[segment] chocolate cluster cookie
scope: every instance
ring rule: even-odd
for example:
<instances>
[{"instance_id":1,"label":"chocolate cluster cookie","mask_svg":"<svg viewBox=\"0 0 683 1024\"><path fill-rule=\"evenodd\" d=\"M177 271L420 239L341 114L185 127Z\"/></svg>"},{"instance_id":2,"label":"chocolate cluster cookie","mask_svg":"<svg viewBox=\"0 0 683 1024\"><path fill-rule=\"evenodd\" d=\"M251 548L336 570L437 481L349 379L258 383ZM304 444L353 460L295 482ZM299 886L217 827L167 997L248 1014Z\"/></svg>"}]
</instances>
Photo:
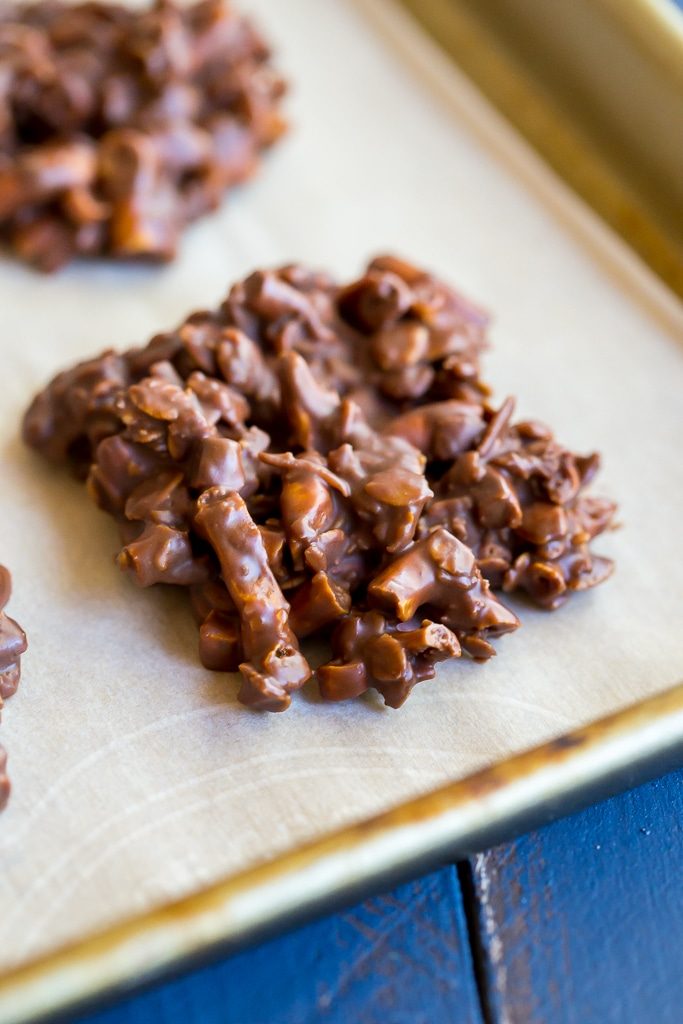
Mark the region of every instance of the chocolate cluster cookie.
<instances>
[{"instance_id":1,"label":"chocolate cluster cookie","mask_svg":"<svg viewBox=\"0 0 683 1024\"><path fill-rule=\"evenodd\" d=\"M142 257L165 261L173 257L184 226L219 203L225 191L253 174L261 151L273 143L285 129L279 105L285 85L272 66L267 45L249 20L237 14L225 0L202 0L190 5L161 0L144 10L111 3L42 1L33 4L4 7L0 13L0 238L19 258L50 272L77 256Z\"/></svg>"},{"instance_id":2,"label":"chocolate cluster cookie","mask_svg":"<svg viewBox=\"0 0 683 1024\"><path fill-rule=\"evenodd\" d=\"M0 714L5 700L16 692L20 679L20 660L27 647L26 634L17 623L6 614L4 610L11 596L11 577L9 571L0 564ZM0 811L4 808L10 793L10 784L6 769L7 757L4 747L0 746Z\"/></svg>"},{"instance_id":3,"label":"chocolate cluster cookie","mask_svg":"<svg viewBox=\"0 0 683 1024\"><path fill-rule=\"evenodd\" d=\"M242 672L241 700L251 706L282 711L312 673L299 642L309 636L329 637L332 658L316 671L322 697L338 701L376 688L389 706L400 706L416 683L433 676L437 662L466 654L480 661L494 655L494 642L520 624L494 591L522 590L548 609L609 576L611 562L592 553L591 540L610 526L616 506L585 492L598 467L597 455L579 456L562 447L540 423L513 420L513 399L496 404L481 377L480 358L486 346L486 315L431 274L393 257L379 257L349 286L298 266L255 272L233 287L218 309L194 313L176 329L122 355L111 351L59 374L34 401L24 418L24 439L49 459L72 464L98 505L117 519L122 544L117 563L140 586L164 583L187 587L199 628L199 656L208 669Z\"/></svg>"}]
</instances>

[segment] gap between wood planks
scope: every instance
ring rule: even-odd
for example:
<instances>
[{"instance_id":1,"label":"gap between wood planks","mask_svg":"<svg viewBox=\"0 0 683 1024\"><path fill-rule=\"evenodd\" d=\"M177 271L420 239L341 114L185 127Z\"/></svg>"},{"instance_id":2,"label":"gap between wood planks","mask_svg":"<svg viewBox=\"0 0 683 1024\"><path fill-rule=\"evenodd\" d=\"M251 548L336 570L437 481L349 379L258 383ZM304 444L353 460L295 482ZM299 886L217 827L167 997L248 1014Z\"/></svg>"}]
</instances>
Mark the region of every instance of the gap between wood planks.
<instances>
[{"instance_id":1,"label":"gap between wood planks","mask_svg":"<svg viewBox=\"0 0 683 1024\"><path fill-rule=\"evenodd\" d=\"M486 966L486 953L482 936L482 930L485 924L482 918L484 909L481 905L477 893L472 865L470 860L459 861L455 866L460 887L475 982L483 1024L496 1024L496 1018L490 996Z\"/></svg>"}]
</instances>

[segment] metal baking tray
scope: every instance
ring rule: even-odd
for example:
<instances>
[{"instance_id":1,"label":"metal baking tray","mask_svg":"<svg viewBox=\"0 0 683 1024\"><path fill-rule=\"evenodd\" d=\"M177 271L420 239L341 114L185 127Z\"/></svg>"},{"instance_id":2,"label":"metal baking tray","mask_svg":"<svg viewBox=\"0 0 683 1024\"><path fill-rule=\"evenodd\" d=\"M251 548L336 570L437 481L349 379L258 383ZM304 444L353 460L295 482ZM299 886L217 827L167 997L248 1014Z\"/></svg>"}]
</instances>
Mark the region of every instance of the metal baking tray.
<instances>
[{"instance_id":1,"label":"metal baking tray","mask_svg":"<svg viewBox=\"0 0 683 1024\"><path fill-rule=\"evenodd\" d=\"M672 0L578 0L565 4L549 4L541 0L402 0L412 14L561 177L682 297L683 287L683 9Z\"/></svg>"},{"instance_id":2,"label":"metal baking tray","mask_svg":"<svg viewBox=\"0 0 683 1024\"><path fill-rule=\"evenodd\" d=\"M527 32L510 3L505 20L493 4L420 3L421 14L457 19L459 43L443 28L441 37L457 64L393 0L293 0L285 9L262 0L242 0L272 35L293 88L291 139L272 155L260 179L191 231L178 262L167 269L75 267L48 281L6 262L0 269L0 304L8 365L16 384L0 412L0 435L7 486L1 500L0 560L16 571L12 612L30 634L22 689L7 707L2 728L16 788L0 822L0 943L14 959L0 975L0 1023L31 1020L132 988L444 859L456 857L665 770L683 761L683 648L670 623L683 602L683 577L679 568L681 480L676 452L681 418L683 312L669 287L677 281L677 241L634 178L622 180L586 130L563 113L529 59L514 116L491 85L519 57L511 42ZM490 365L497 390L508 381L528 412L547 418L573 447L594 444L606 453L604 488L624 505L624 529L608 543L619 564L613 581L553 616L521 608L524 627L487 667L460 665L419 688L401 712L384 712L373 702L324 707L311 695L284 716L259 717L240 710L228 685L195 665L193 625L174 596L139 594L110 567L112 537L77 485L38 465L16 440L16 422L33 389L59 367L102 346L138 342L220 295L229 282L254 266L300 258L350 277L372 251L392 248L427 265L494 310L497 319ZM649 6L641 24L662 71L679 36L665 33ZM568 189L577 169L600 189ZM643 451L630 443L642 415ZM616 7L605 0L594 6L613 18ZM24 542L27 535L41 538L37 554ZM32 570L40 553L42 579Z\"/></svg>"}]
</instances>

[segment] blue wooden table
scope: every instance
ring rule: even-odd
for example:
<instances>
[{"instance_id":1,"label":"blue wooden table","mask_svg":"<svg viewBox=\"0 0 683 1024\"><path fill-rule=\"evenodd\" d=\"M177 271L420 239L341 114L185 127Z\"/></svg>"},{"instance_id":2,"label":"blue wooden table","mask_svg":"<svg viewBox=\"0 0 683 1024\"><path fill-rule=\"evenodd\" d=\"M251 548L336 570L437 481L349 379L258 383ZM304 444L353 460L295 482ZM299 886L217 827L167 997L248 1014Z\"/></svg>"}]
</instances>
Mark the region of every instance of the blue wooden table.
<instances>
[{"instance_id":1,"label":"blue wooden table","mask_svg":"<svg viewBox=\"0 0 683 1024\"><path fill-rule=\"evenodd\" d=\"M654 1024L680 1024L683 1020L683 775L681 771L455 865L450 865L361 904L84 1018L86 1024L353 1024Z\"/></svg>"}]
</instances>

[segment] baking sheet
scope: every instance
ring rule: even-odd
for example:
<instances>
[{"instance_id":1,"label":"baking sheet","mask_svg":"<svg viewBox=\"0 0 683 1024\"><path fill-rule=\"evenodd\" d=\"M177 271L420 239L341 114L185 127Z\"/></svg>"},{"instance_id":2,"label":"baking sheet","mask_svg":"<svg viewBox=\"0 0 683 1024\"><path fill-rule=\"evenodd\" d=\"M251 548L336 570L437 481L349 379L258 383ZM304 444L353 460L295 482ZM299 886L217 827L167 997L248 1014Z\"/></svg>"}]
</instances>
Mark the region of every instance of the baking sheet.
<instances>
[{"instance_id":1,"label":"baking sheet","mask_svg":"<svg viewBox=\"0 0 683 1024\"><path fill-rule=\"evenodd\" d=\"M4 484L0 492L0 559L15 575L11 612L30 635L21 691L5 708L0 740L8 749L15 792L0 820L0 942L4 969L71 939L175 897L537 743L673 684L683 671L681 529L683 405L683 319L675 306L526 153L472 90L385 3L241 0L261 17L295 86L290 103L293 133L268 160L261 178L230 199L222 213L192 228L178 262L169 268L76 267L47 280L6 261L0 265L0 343L4 368L0 432ZM433 268L497 314L488 372L500 395L518 394L520 415L549 420L563 441L581 451L599 447L606 458L598 489L620 499L624 528L596 545L619 563L613 580L552 616L522 607L523 629L499 644L501 657L484 666L464 662L444 668L397 713L372 700L325 706L312 691L300 695L286 716L255 715L235 703L235 683L196 664L196 630L181 594L137 591L111 564L117 541L109 519L92 507L81 487L21 449L17 422L32 393L59 367L103 347L141 342L198 306L218 302L230 282L255 266L299 258L349 277L375 252L393 249Z\"/></svg>"}]
</instances>

